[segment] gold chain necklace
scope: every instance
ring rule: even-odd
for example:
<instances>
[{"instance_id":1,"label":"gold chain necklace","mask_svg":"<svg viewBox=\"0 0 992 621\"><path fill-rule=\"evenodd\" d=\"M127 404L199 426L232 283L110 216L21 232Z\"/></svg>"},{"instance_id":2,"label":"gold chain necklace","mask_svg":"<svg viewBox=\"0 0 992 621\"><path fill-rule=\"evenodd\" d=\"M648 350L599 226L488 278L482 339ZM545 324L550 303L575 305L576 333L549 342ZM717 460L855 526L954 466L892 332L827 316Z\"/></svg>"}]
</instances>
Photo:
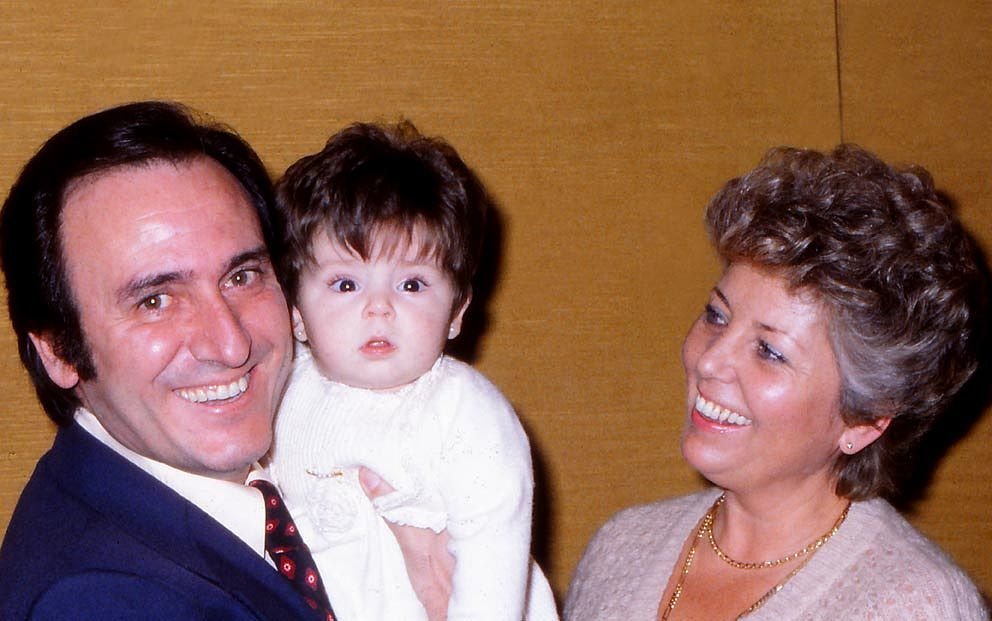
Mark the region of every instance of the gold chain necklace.
<instances>
[{"instance_id":1,"label":"gold chain necklace","mask_svg":"<svg viewBox=\"0 0 992 621\"><path fill-rule=\"evenodd\" d=\"M712 524L715 519L716 512L725 500L725 494L721 494L711 509L713 515L705 529L710 546L718 557L732 567L745 570L762 569L774 567L791 561L815 551L828 541L837 531L846 518L850 506L849 502L830 530L814 541L795 552L778 559L755 562L744 562L738 561L728 556L721 550L716 541L713 533Z\"/></svg>"},{"instance_id":2,"label":"gold chain necklace","mask_svg":"<svg viewBox=\"0 0 992 621\"><path fill-rule=\"evenodd\" d=\"M695 556L695 554L699 541L704 536L704 531L711 526L714 514L712 508L704 517L693 539L692 543L682 567L679 578L667 605L661 612L660 621L667 621L671 613L677 605L683 589L683 585Z\"/></svg>"},{"instance_id":3,"label":"gold chain necklace","mask_svg":"<svg viewBox=\"0 0 992 621\"><path fill-rule=\"evenodd\" d=\"M712 527L718 507L725 501L725 494L721 494L708 511L701 521L682 566L679 578L667 605L659 611L659 621L667 621L678 602L683 590L685 580L692 564L699 541L707 534L714 551L720 558L732 566L742 569L754 569L775 566L806 555L805 559L782 580L770 589L755 602L736 617L738 621L759 608L772 596L781 590L789 580L795 576L809 561L812 557L811 553L817 550L838 531L849 511L850 502L845 508L831 530L816 541L797 552L777 560L760 563L741 563L728 557L720 551L713 538Z\"/></svg>"}]
</instances>

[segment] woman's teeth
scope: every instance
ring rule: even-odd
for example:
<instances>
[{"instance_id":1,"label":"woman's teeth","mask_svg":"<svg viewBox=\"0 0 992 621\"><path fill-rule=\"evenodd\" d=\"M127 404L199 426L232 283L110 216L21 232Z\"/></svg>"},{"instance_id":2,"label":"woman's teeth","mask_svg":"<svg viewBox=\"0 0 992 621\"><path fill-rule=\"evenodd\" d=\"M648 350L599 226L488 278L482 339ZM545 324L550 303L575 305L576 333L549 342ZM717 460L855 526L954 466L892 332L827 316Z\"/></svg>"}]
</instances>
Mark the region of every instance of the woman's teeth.
<instances>
[{"instance_id":1,"label":"woman's teeth","mask_svg":"<svg viewBox=\"0 0 992 621\"><path fill-rule=\"evenodd\" d=\"M185 389L179 389L175 392L182 398L195 403L201 403L209 401L216 401L229 399L239 395L247 389L248 385L248 380L247 376L243 376L237 380L226 385L217 385Z\"/></svg>"},{"instance_id":2,"label":"woman's teeth","mask_svg":"<svg viewBox=\"0 0 992 621\"><path fill-rule=\"evenodd\" d=\"M735 412L728 410L697 395L695 402L695 409L704 417L710 420L718 422L741 426L746 426L751 424L751 420Z\"/></svg>"}]
</instances>

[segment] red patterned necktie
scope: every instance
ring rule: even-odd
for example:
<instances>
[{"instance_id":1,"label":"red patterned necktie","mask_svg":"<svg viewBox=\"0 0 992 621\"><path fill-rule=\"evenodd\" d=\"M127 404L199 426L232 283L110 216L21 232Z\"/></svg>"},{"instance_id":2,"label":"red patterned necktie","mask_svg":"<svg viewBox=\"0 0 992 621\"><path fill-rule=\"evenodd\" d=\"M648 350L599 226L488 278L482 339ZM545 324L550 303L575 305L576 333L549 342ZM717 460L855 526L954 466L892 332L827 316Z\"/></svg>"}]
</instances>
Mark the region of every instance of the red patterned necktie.
<instances>
[{"instance_id":1,"label":"red patterned necktie","mask_svg":"<svg viewBox=\"0 0 992 621\"><path fill-rule=\"evenodd\" d=\"M336 621L315 563L306 545L274 485L266 480L254 480L248 484L260 490L264 497L266 517L265 548L281 574L291 582L311 608L321 613L326 621Z\"/></svg>"}]
</instances>

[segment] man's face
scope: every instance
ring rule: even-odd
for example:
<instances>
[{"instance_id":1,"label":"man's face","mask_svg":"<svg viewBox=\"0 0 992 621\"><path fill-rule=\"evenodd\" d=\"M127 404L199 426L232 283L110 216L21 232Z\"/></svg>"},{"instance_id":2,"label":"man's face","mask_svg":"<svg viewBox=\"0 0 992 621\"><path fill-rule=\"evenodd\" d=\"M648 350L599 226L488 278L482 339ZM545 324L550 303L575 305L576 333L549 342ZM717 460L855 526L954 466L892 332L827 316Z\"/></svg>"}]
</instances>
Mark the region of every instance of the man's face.
<instances>
[{"instance_id":1,"label":"man's face","mask_svg":"<svg viewBox=\"0 0 992 621\"><path fill-rule=\"evenodd\" d=\"M250 465L266 451L271 441L272 419L288 373L292 352L287 305L273 272L255 211L237 180L216 162L205 158L183 163L153 162L149 165L119 168L81 180L67 192L62 218L63 257L96 374L92 380L78 381L72 371L52 378L63 387L74 385L83 403L116 439L142 455L197 474L242 481Z\"/></svg>"}]
</instances>

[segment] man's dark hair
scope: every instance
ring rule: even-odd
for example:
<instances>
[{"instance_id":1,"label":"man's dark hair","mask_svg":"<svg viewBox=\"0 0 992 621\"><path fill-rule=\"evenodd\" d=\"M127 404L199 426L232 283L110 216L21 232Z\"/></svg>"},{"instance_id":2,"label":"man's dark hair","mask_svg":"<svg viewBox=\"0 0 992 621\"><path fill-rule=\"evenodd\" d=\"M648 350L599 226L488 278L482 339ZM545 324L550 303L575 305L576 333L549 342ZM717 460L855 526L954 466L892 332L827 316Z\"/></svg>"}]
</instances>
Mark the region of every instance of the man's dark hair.
<instances>
[{"instance_id":1,"label":"man's dark hair","mask_svg":"<svg viewBox=\"0 0 992 621\"><path fill-rule=\"evenodd\" d=\"M22 362L28 370L41 403L49 417L62 426L70 422L79 402L73 391L59 387L50 378L28 334L45 336L52 342L55 354L74 367L82 381L95 378L95 369L82 330L78 311L68 279L60 234L62 208L67 194L80 180L123 167L147 165L154 162L180 163L206 157L220 164L238 180L256 210L266 243L271 247L273 197L270 177L255 151L229 128L202 121L189 109L177 103L152 101L124 104L82 118L52 136L25 165L0 211L0 259L8 294L8 307Z\"/></svg>"}]
</instances>

